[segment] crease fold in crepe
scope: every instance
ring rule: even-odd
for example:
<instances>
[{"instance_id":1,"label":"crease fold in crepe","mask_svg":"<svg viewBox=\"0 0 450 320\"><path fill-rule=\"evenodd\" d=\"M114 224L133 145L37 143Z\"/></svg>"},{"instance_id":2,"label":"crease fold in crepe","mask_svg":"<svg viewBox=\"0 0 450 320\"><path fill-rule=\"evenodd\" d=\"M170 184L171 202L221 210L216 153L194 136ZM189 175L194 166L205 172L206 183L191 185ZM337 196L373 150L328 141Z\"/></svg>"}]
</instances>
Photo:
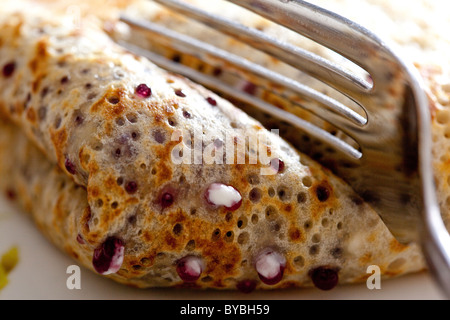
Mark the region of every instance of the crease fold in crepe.
<instances>
[{"instance_id":1,"label":"crease fold in crepe","mask_svg":"<svg viewBox=\"0 0 450 320\"><path fill-rule=\"evenodd\" d=\"M0 187L4 193L15 194L15 199L34 219L38 228L57 246L88 268L116 281L141 288L166 286L243 290L317 286L328 290L335 285L365 281L370 275L366 269L373 264L379 266L384 278L425 270L424 260L418 244L403 245L395 240L377 214L340 179L329 170L295 149L287 142L229 102L210 91L182 77L164 71L142 57L135 56L114 43L104 31L105 26L115 24L119 10L136 10L149 1L90 1L32 2L33 10L21 10L30 3L24 1L7 1L0 10L0 175ZM221 158L244 159L242 164L173 161L174 150L185 145L184 152L213 146L214 152L224 151ZM231 156L224 147L229 137L232 145L239 146L245 138L262 140L269 158L264 162L249 163L249 159L262 151L235 148ZM161 8L150 3L150 16L163 21L182 24ZM442 197L448 188L446 180L438 185ZM436 102L434 121L443 122ZM435 136L442 140L441 127L434 125ZM277 169L271 174L260 174L274 165ZM80 15L79 23L74 23L73 11ZM440 90L436 84L429 91ZM72 4L76 10L66 10Z\"/></svg>"}]
</instances>

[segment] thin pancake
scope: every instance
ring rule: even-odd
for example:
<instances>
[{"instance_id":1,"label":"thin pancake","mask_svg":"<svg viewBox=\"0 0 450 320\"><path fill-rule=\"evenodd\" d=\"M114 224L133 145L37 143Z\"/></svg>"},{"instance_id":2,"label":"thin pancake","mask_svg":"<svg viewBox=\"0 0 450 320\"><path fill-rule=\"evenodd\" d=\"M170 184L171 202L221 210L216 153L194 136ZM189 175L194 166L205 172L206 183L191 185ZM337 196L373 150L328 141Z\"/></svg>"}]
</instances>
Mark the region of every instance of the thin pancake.
<instances>
[{"instance_id":1,"label":"thin pancake","mask_svg":"<svg viewBox=\"0 0 450 320\"><path fill-rule=\"evenodd\" d=\"M3 73L0 77L1 93L0 108L6 119L1 129L0 158L3 189L17 194L19 200L35 219L37 224L52 241L88 267L117 281L140 287L165 286L184 286L231 289L276 288L311 285L318 272L342 283L360 282L368 277L367 266L378 265L385 277L423 270L424 263L417 245L403 246L394 239L376 213L353 192L351 188L325 168L305 156L228 102L194 83L161 70L145 59L131 55L113 43L98 26L96 21L86 17L81 26L65 23L55 15L36 8L31 12L3 13L0 24L0 54ZM228 142L237 147L246 139L263 139L262 149L223 150L225 159L245 159L244 164L175 163L172 156L180 142L195 147L200 139L200 152L212 146L217 152ZM250 164L250 160L264 151L270 158ZM218 193L213 197L215 184L232 187ZM261 174L262 170L272 170L275 162L277 168L273 174Z\"/></svg>"}]
</instances>

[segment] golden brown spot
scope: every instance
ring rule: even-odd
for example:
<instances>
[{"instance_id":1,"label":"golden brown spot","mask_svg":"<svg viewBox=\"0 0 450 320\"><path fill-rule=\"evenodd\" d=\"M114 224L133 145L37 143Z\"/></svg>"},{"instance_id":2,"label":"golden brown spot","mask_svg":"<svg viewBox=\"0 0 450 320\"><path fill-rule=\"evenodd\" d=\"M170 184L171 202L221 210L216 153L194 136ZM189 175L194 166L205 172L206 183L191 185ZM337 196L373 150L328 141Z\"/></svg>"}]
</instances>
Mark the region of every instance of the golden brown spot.
<instances>
[{"instance_id":1,"label":"golden brown spot","mask_svg":"<svg viewBox=\"0 0 450 320\"><path fill-rule=\"evenodd\" d=\"M369 273L365 275L363 275L359 277L353 282L351 283L361 283L366 282L369 277L371 274Z\"/></svg>"},{"instance_id":2,"label":"golden brown spot","mask_svg":"<svg viewBox=\"0 0 450 320\"><path fill-rule=\"evenodd\" d=\"M387 270L382 274L386 275L384 276L395 277L405 272L402 271L400 270L393 271L391 270L387 271Z\"/></svg>"},{"instance_id":3,"label":"golden brown spot","mask_svg":"<svg viewBox=\"0 0 450 320\"><path fill-rule=\"evenodd\" d=\"M398 90L394 87L396 86L389 86L388 91L390 95L395 97L396 96L398 95Z\"/></svg>"},{"instance_id":4,"label":"golden brown spot","mask_svg":"<svg viewBox=\"0 0 450 320\"><path fill-rule=\"evenodd\" d=\"M204 257L208 257L211 260L207 263L207 267L204 274L209 274L212 278L217 279L222 279L226 277L230 277L235 276L238 272L238 265L241 259L241 255L240 250L235 244L229 243L224 243L221 239L212 245L208 245L203 249L202 254Z\"/></svg>"},{"instance_id":5,"label":"golden brown spot","mask_svg":"<svg viewBox=\"0 0 450 320\"><path fill-rule=\"evenodd\" d=\"M104 100L106 99L105 96L104 96L92 105L90 110L92 113L96 113L100 110L104 108L102 107L108 103Z\"/></svg>"},{"instance_id":6,"label":"golden brown spot","mask_svg":"<svg viewBox=\"0 0 450 320\"><path fill-rule=\"evenodd\" d=\"M172 177L173 173L171 167L167 164L171 164L171 155L173 147L179 143L176 141L170 141L164 145L155 146L152 150L155 156L159 161L157 165L158 169L157 174L157 184L162 183L165 181L169 181Z\"/></svg>"},{"instance_id":7,"label":"golden brown spot","mask_svg":"<svg viewBox=\"0 0 450 320\"><path fill-rule=\"evenodd\" d=\"M36 46L35 54L34 58L30 61L29 66L32 72L35 76L37 76L37 72L40 66L41 65L45 64L48 57L47 46L46 39L42 39L40 40L39 40Z\"/></svg>"},{"instance_id":8,"label":"golden brown spot","mask_svg":"<svg viewBox=\"0 0 450 320\"><path fill-rule=\"evenodd\" d=\"M81 164L82 164L83 168L85 168L89 161L87 160L90 158L89 153L86 152L84 146L82 146L79 151L78 156L79 159Z\"/></svg>"},{"instance_id":9,"label":"golden brown spot","mask_svg":"<svg viewBox=\"0 0 450 320\"><path fill-rule=\"evenodd\" d=\"M147 243L152 243L153 237L153 235L147 230L142 233L142 239Z\"/></svg>"},{"instance_id":10,"label":"golden brown spot","mask_svg":"<svg viewBox=\"0 0 450 320\"><path fill-rule=\"evenodd\" d=\"M91 217L91 208L88 206L83 212L80 219L81 230L84 235L87 235L89 232L89 221Z\"/></svg>"},{"instance_id":11,"label":"golden brown spot","mask_svg":"<svg viewBox=\"0 0 450 320\"><path fill-rule=\"evenodd\" d=\"M322 216L324 212L328 212L327 208L331 208L335 209L335 208L339 207L339 203L334 195L332 187L326 179L308 189L309 194L309 199L312 199L311 208L312 216L314 220L318 220Z\"/></svg>"},{"instance_id":12,"label":"golden brown spot","mask_svg":"<svg viewBox=\"0 0 450 320\"><path fill-rule=\"evenodd\" d=\"M91 106L91 112L95 113L98 112L102 112L105 118L114 120L122 115L127 106L126 97L126 90L123 88L116 88L118 89L109 88L106 93Z\"/></svg>"},{"instance_id":13,"label":"golden brown spot","mask_svg":"<svg viewBox=\"0 0 450 320\"><path fill-rule=\"evenodd\" d=\"M32 123L36 123L36 113L34 109L33 108L29 108L26 114L27 119Z\"/></svg>"},{"instance_id":14,"label":"golden brown spot","mask_svg":"<svg viewBox=\"0 0 450 320\"><path fill-rule=\"evenodd\" d=\"M78 253L71 247L73 246L68 245L67 244L64 248L65 251L71 256L76 259L80 258L79 257Z\"/></svg>"},{"instance_id":15,"label":"golden brown spot","mask_svg":"<svg viewBox=\"0 0 450 320\"><path fill-rule=\"evenodd\" d=\"M110 113L108 113L114 117L116 117L120 116L123 112L125 108L123 104L120 101L119 103L111 105L110 109Z\"/></svg>"},{"instance_id":16,"label":"golden brown spot","mask_svg":"<svg viewBox=\"0 0 450 320\"><path fill-rule=\"evenodd\" d=\"M302 235L299 229L295 227L290 227L288 233L290 240L296 242L300 240L301 240Z\"/></svg>"},{"instance_id":17,"label":"golden brown spot","mask_svg":"<svg viewBox=\"0 0 450 320\"><path fill-rule=\"evenodd\" d=\"M106 181L104 181L104 183L105 187L109 190L112 190L113 188L117 188L117 183L115 178L114 180L114 177L110 175L110 176L107 177Z\"/></svg>"},{"instance_id":18,"label":"golden brown spot","mask_svg":"<svg viewBox=\"0 0 450 320\"><path fill-rule=\"evenodd\" d=\"M32 59L34 60L31 60L29 64L29 68L33 71L33 73L37 70L38 62L36 59ZM34 86L33 87L34 89Z\"/></svg>"},{"instance_id":19,"label":"golden brown spot","mask_svg":"<svg viewBox=\"0 0 450 320\"><path fill-rule=\"evenodd\" d=\"M160 122L164 122L164 118L165 119L163 115L159 114L155 114L154 118L155 122L159 123Z\"/></svg>"},{"instance_id":20,"label":"golden brown spot","mask_svg":"<svg viewBox=\"0 0 450 320\"><path fill-rule=\"evenodd\" d=\"M45 76L44 74L39 74L35 79L32 84L32 92L36 94L39 91L42 80Z\"/></svg>"},{"instance_id":21,"label":"golden brown spot","mask_svg":"<svg viewBox=\"0 0 450 320\"><path fill-rule=\"evenodd\" d=\"M64 129L66 128L61 128L61 130L55 131L52 130L50 133L52 142L57 153L57 157L58 161L61 165L61 168L64 168L65 156L64 158L63 150L64 150L68 135L66 130Z\"/></svg>"},{"instance_id":22,"label":"golden brown spot","mask_svg":"<svg viewBox=\"0 0 450 320\"><path fill-rule=\"evenodd\" d=\"M360 265L366 266L366 265L370 264L370 263L372 260L372 253L370 252L368 252L364 254L359 258L359 261Z\"/></svg>"},{"instance_id":23,"label":"golden brown spot","mask_svg":"<svg viewBox=\"0 0 450 320\"><path fill-rule=\"evenodd\" d=\"M96 198L100 195L100 192L98 187L94 186L88 186L88 193L91 197Z\"/></svg>"},{"instance_id":24,"label":"golden brown spot","mask_svg":"<svg viewBox=\"0 0 450 320\"><path fill-rule=\"evenodd\" d=\"M45 59L46 58L48 54L47 53L47 46L46 41L45 39L41 39L37 44L36 52L37 58L41 59Z\"/></svg>"},{"instance_id":25,"label":"golden brown spot","mask_svg":"<svg viewBox=\"0 0 450 320\"><path fill-rule=\"evenodd\" d=\"M179 223L182 222L186 221L187 217L186 219L186 214L180 209L179 211L178 209L175 215L175 222Z\"/></svg>"},{"instance_id":26,"label":"golden brown spot","mask_svg":"<svg viewBox=\"0 0 450 320\"><path fill-rule=\"evenodd\" d=\"M177 239L173 237L170 233L171 232L167 232L165 238L165 242L169 248L170 247L173 251L177 246Z\"/></svg>"},{"instance_id":27,"label":"golden brown spot","mask_svg":"<svg viewBox=\"0 0 450 320\"><path fill-rule=\"evenodd\" d=\"M166 164L169 162L166 162L161 159L161 160L158 164L157 180L158 184L163 182L165 181L169 181L172 177L172 172L171 167Z\"/></svg>"},{"instance_id":28,"label":"golden brown spot","mask_svg":"<svg viewBox=\"0 0 450 320\"><path fill-rule=\"evenodd\" d=\"M18 23L14 26L13 30L12 35L14 39L19 39L21 35L21 30L23 23L23 18L21 16L17 15L15 17L19 19Z\"/></svg>"},{"instance_id":29,"label":"golden brown spot","mask_svg":"<svg viewBox=\"0 0 450 320\"><path fill-rule=\"evenodd\" d=\"M407 249L407 246L401 243L394 239L393 238L390 242L389 247L392 252L399 253Z\"/></svg>"},{"instance_id":30,"label":"golden brown spot","mask_svg":"<svg viewBox=\"0 0 450 320\"><path fill-rule=\"evenodd\" d=\"M221 279L218 279L213 282L213 287L219 288L223 288L227 286L224 284L223 283Z\"/></svg>"},{"instance_id":31,"label":"golden brown spot","mask_svg":"<svg viewBox=\"0 0 450 320\"><path fill-rule=\"evenodd\" d=\"M376 235L375 233L371 233L367 238L367 241L370 243L372 243L376 242Z\"/></svg>"},{"instance_id":32,"label":"golden brown spot","mask_svg":"<svg viewBox=\"0 0 450 320\"><path fill-rule=\"evenodd\" d=\"M63 201L64 199L62 195L58 197L57 202L53 210L53 216L52 223L55 228L55 230L59 230L60 228L61 223L63 220L65 216L63 208Z\"/></svg>"},{"instance_id":33,"label":"golden brown spot","mask_svg":"<svg viewBox=\"0 0 450 320\"><path fill-rule=\"evenodd\" d=\"M88 166L88 170L90 174L94 174L98 172L99 168L98 163L95 161L90 161Z\"/></svg>"}]
</instances>

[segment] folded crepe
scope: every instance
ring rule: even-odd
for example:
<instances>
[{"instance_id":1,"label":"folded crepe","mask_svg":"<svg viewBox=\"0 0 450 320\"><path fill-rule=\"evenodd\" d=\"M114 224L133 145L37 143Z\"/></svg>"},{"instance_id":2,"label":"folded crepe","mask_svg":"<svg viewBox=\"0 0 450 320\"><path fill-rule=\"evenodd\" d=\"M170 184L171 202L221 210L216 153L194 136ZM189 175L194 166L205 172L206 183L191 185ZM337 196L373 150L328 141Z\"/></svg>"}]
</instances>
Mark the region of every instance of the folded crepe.
<instances>
[{"instance_id":1,"label":"folded crepe","mask_svg":"<svg viewBox=\"0 0 450 320\"><path fill-rule=\"evenodd\" d=\"M82 23L74 23L59 4L33 3L33 10L22 10L28 3L24 1L8 1L0 10L0 119L0 188L31 214L40 230L55 244L87 268L116 281L141 288L165 286L225 289L238 289L245 292L260 289L315 286L322 289L331 289L337 284L361 282L369 277L368 266L377 265L385 278L423 270L425 265L419 246L415 244L403 245L396 241L376 213L343 181L326 168L295 149L277 135L227 101L197 84L159 68L146 59L128 52L113 42L102 29L104 18L91 13L99 11L95 1L78 2ZM249 141L259 141L258 148L253 148ZM159 7L160 18L169 13Z\"/></svg>"}]
</instances>

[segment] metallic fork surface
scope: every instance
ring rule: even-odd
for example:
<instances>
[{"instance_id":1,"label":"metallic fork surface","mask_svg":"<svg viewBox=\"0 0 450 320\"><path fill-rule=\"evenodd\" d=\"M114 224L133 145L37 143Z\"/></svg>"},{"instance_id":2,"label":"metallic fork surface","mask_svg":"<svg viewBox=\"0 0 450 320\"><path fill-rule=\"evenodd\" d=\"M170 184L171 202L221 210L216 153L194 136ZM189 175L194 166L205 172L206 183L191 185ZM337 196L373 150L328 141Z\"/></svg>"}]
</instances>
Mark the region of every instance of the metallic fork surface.
<instances>
[{"instance_id":1,"label":"metallic fork surface","mask_svg":"<svg viewBox=\"0 0 450 320\"><path fill-rule=\"evenodd\" d=\"M450 298L450 237L443 223L437 202L433 178L431 152L431 124L427 99L421 79L416 69L407 63L372 32L343 17L307 2L299 0L227 0L294 31L336 52L365 70L370 76L370 81L310 52L278 40L259 31L201 10L185 2L176 0L154 0L160 4L246 43L317 79L340 92L359 106L363 112L358 112L304 84L256 64L244 58L150 22L124 16L120 19L135 28L151 33L154 38L169 46L209 61L224 61L239 73L249 74L284 87L288 91L309 101L298 106L333 124L356 142L358 146L353 146L311 123L256 97L218 79L156 53L142 48L137 44L120 41L122 45L135 52L149 58L166 69L183 74L203 84L249 104L294 126L337 150L347 165L336 165L335 172L351 185L358 194L375 209L396 238L403 243L414 241L421 243L430 269L446 295Z\"/></svg>"}]
</instances>

